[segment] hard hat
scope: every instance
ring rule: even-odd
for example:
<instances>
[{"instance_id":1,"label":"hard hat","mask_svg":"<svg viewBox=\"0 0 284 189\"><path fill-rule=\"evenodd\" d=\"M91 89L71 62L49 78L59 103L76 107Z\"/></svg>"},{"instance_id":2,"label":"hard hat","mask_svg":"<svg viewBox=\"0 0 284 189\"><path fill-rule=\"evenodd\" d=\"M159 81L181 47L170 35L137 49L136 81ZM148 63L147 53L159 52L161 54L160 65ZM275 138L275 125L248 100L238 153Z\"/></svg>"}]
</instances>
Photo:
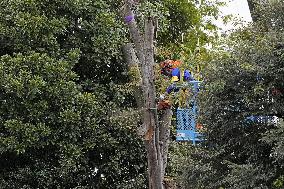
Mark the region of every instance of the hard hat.
<instances>
[{"instance_id":1,"label":"hard hat","mask_svg":"<svg viewBox=\"0 0 284 189\"><path fill-rule=\"evenodd\" d=\"M173 60L172 65L173 68L177 68L181 65L181 61L174 61Z\"/></svg>"}]
</instances>

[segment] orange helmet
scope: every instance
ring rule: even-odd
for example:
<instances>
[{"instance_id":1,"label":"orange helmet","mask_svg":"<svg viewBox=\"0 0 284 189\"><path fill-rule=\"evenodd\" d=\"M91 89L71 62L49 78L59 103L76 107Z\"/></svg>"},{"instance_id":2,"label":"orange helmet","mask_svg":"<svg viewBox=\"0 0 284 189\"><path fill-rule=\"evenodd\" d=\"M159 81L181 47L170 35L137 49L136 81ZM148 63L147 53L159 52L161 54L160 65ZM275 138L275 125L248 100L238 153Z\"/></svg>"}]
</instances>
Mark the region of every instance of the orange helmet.
<instances>
[{"instance_id":1,"label":"orange helmet","mask_svg":"<svg viewBox=\"0 0 284 189\"><path fill-rule=\"evenodd\" d=\"M172 61L172 68L177 68L181 65L181 61L177 60L178 61Z\"/></svg>"}]
</instances>

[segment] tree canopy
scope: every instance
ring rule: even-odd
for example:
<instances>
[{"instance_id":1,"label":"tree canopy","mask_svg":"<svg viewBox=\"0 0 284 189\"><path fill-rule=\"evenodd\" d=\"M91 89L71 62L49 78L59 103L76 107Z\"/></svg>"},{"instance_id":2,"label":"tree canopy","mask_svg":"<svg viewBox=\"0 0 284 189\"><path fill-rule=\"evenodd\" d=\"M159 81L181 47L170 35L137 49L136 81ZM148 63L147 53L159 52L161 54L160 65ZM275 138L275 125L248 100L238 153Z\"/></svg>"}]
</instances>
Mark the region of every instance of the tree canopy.
<instances>
[{"instance_id":1,"label":"tree canopy","mask_svg":"<svg viewBox=\"0 0 284 189\"><path fill-rule=\"evenodd\" d=\"M124 68L120 49L125 35L122 24L113 10L113 5L111 1L19 1L12 1L6 0L0 2L0 34L1 74L1 122L0 131L1 151L0 155L1 161L1 188L93 188L124 188L145 185L145 154L142 147L142 142L136 135L133 123L135 114L129 115L128 120L122 119L119 111L114 111L123 100L123 96L114 87L110 88L111 81L118 83L124 82L127 77L123 74Z\"/></svg>"},{"instance_id":2,"label":"tree canopy","mask_svg":"<svg viewBox=\"0 0 284 189\"><path fill-rule=\"evenodd\" d=\"M226 44L222 43L223 50L212 54L211 59L206 72L206 82L205 89L200 96L200 102L203 122L206 127L207 140L203 150L198 150L194 153L190 155L184 175L183 184L194 188L283 188L283 121L282 123L283 113L283 37L281 21L279 18L283 16L281 11L275 12L274 10L283 8L283 3L278 2L276 3L263 3L258 7L260 12L258 20L249 27L233 33ZM269 120L261 121L254 119L251 120L252 116L265 116Z\"/></svg>"},{"instance_id":3,"label":"tree canopy","mask_svg":"<svg viewBox=\"0 0 284 189\"><path fill-rule=\"evenodd\" d=\"M0 102L0 188L147 188L147 151L144 146L146 142L136 133L141 123L141 110L137 101L137 87L141 81L139 70L133 70L126 60L123 48L128 43L133 43L133 36L121 14L126 5L118 0L1 0L0 5ZM177 182L179 188L213 189L254 188L284 188L284 143L284 84L283 55L284 51L283 36L284 3L277 1L263 1L250 4L255 16L254 23L242 29L235 31L221 40L216 32L217 28L211 21L219 16L219 6L223 5L222 1L169 0L159 1L147 0L140 1L132 0L132 8L139 31L144 32L145 21L151 17L156 34L155 39L145 52L155 52L155 63L168 59L183 60L183 68L188 68L195 74L201 74L195 67L200 66L204 85L198 96L199 118L202 123L206 140L201 145L182 144L172 141L169 150L167 175ZM158 94L152 96L153 104L168 83L161 77L156 69L153 85ZM172 124L172 136L176 125ZM256 117L265 119L260 122Z\"/></svg>"}]
</instances>

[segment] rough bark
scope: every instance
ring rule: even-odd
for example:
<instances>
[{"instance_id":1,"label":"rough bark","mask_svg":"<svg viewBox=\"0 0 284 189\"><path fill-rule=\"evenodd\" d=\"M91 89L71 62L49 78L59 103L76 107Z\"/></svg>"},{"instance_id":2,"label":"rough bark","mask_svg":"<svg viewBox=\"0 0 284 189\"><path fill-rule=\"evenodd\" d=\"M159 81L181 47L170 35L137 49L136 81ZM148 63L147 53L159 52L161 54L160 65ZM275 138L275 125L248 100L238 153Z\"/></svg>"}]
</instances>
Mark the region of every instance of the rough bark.
<instances>
[{"instance_id":1,"label":"rough bark","mask_svg":"<svg viewBox=\"0 0 284 189\"><path fill-rule=\"evenodd\" d=\"M161 168L162 170L161 174L161 178L164 178L165 174L165 170L167 165L167 159L169 142L170 132L170 128L172 115L172 111L169 109L161 112L161 116L159 120L159 139L161 158L162 164L163 164ZM133 44L132 43L128 43L123 46L123 50L124 58L129 67L129 71L133 69L138 70L139 66L138 65L138 61L137 57L133 48ZM141 84L140 86L139 83L141 79L141 74L137 73L139 78L135 77L130 79L134 82L138 83L138 85L134 92L135 99L137 102L138 109L140 109L143 107L142 94ZM143 127L139 127L138 130L138 134L141 135L145 135L145 131ZM169 184L168 180L163 179L164 188L169 189L170 184Z\"/></svg>"},{"instance_id":2,"label":"rough bark","mask_svg":"<svg viewBox=\"0 0 284 189\"><path fill-rule=\"evenodd\" d=\"M133 45L132 43L128 43L122 46L123 50L124 59L128 65L128 66L132 67L133 66L139 66L138 64L138 60L134 50Z\"/></svg>"},{"instance_id":3,"label":"rough bark","mask_svg":"<svg viewBox=\"0 0 284 189\"><path fill-rule=\"evenodd\" d=\"M124 61L125 60L128 66L128 69L135 75L130 78L132 83L133 81L136 85L135 89L134 90L134 95L137 105L138 109L141 109L143 106L143 97L142 92L143 94L142 85L142 80L140 72L139 63L139 61L137 57L132 43L128 43L123 46Z\"/></svg>"},{"instance_id":4,"label":"rough bark","mask_svg":"<svg viewBox=\"0 0 284 189\"><path fill-rule=\"evenodd\" d=\"M163 163L162 177L163 176L164 178L165 174L165 170L167 166L168 149L169 145L170 132L170 128L172 115L173 114L171 110L169 109L163 111L161 116L160 127L159 126L160 131L160 135L161 151Z\"/></svg>"},{"instance_id":5,"label":"rough bark","mask_svg":"<svg viewBox=\"0 0 284 189\"><path fill-rule=\"evenodd\" d=\"M158 115L156 105L156 95L154 79L154 39L155 21L153 17L149 17L145 19L144 33L142 36L137 26L135 20L133 20L127 23L134 46L135 52L137 56L141 75L142 79L143 99L142 107L143 111L143 126L146 132L145 131L144 137L147 154L148 162L149 189L164 189L163 182L167 160L168 145L169 133L169 125L171 124L170 120L172 115L171 110L167 110L162 113L161 121L159 125ZM125 0L124 11L123 17L133 15L131 8L132 4L131 5L132 1ZM128 51L128 54L131 54L131 51ZM125 57L130 60L129 56Z\"/></svg>"},{"instance_id":6,"label":"rough bark","mask_svg":"<svg viewBox=\"0 0 284 189\"><path fill-rule=\"evenodd\" d=\"M253 22L256 22L258 19L259 15L257 14L256 7L257 4L255 0L247 0L250 11L250 12Z\"/></svg>"},{"instance_id":7,"label":"rough bark","mask_svg":"<svg viewBox=\"0 0 284 189\"><path fill-rule=\"evenodd\" d=\"M147 151L148 161L149 181L150 179L149 186L150 189L163 189L162 180L163 180L162 175L163 165L161 153L159 140L160 136L157 115L156 103L155 99L156 95L155 88L153 73L154 72L153 68L154 62L154 53L153 49L154 29L153 21L151 17L150 17L145 20L145 33L144 49L145 61L142 65L142 78L145 77L145 83L143 83L145 92L144 97L145 102L145 106L150 115L145 116L144 122L147 126L148 129L145 137L146 143L145 141Z\"/></svg>"}]
</instances>

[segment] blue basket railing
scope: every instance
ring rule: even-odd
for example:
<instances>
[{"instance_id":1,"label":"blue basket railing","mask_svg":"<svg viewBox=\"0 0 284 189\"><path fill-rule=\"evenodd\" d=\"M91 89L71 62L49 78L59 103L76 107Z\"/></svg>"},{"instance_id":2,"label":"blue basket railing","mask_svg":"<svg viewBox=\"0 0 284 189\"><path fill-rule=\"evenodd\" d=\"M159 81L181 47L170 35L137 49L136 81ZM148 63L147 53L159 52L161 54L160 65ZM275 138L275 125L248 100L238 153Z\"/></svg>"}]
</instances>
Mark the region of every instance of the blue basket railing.
<instances>
[{"instance_id":1,"label":"blue basket railing","mask_svg":"<svg viewBox=\"0 0 284 189\"><path fill-rule=\"evenodd\" d=\"M198 81L191 81L185 84L187 84L192 89L193 93L194 94L190 100L190 103L193 105L189 108L178 108L176 113L177 123L177 131L176 140L179 141L190 141L195 145L197 141L198 142L202 141L202 134L198 132L197 132L196 128L197 122L198 112L197 107L196 98L195 98L199 90L199 84L202 82Z\"/></svg>"}]
</instances>

